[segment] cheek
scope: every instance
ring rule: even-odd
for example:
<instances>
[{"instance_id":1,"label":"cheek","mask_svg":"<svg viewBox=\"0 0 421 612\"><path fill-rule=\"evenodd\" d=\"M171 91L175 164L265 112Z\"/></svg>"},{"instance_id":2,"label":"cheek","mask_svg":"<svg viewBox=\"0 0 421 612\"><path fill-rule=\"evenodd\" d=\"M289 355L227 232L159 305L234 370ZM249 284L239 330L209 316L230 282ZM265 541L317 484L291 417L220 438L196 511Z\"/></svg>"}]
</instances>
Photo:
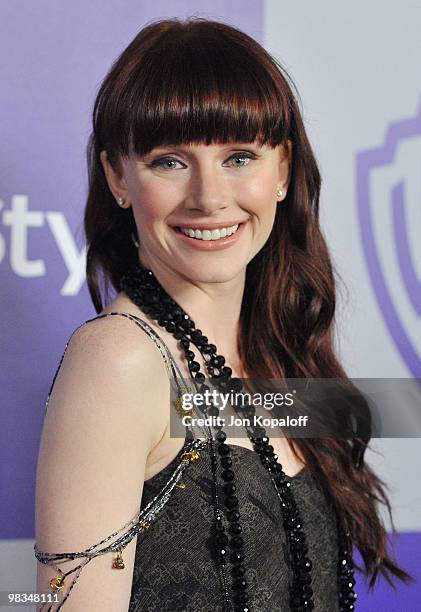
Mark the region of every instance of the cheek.
<instances>
[{"instance_id":1,"label":"cheek","mask_svg":"<svg viewBox=\"0 0 421 612\"><path fill-rule=\"evenodd\" d=\"M134 182L127 185L132 199L133 211L137 219L143 223L149 223L165 219L173 210L176 204L174 190L169 190L167 186L163 188L158 188L156 184L145 182Z\"/></svg>"},{"instance_id":2,"label":"cheek","mask_svg":"<svg viewBox=\"0 0 421 612\"><path fill-rule=\"evenodd\" d=\"M260 225L272 224L276 211L276 188L270 180L265 181L265 180L260 179L247 184L247 188L244 192L244 197L242 200L250 213L256 216Z\"/></svg>"},{"instance_id":3,"label":"cheek","mask_svg":"<svg viewBox=\"0 0 421 612\"><path fill-rule=\"evenodd\" d=\"M257 245L257 251L264 245L272 230L277 210L276 189L277 188L276 177L272 171L259 173L259 177L251 181L247 182L245 195L248 211L252 217L252 224L254 237Z\"/></svg>"},{"instance_id":4,"label":"cheek","mask_svg":"<svg viewBox=\"0 0 421 612\"><path fill-rule=\"evenodd\" d=\"M269 171L265 172L260 172L252 177L248 177L248 180L241 181L239 188L242 194L247 201L254 202L254 206L259 208L263 207L265 208L269 207L276 202L276 181L272 172Z\"/></svg>"}]
</instances>

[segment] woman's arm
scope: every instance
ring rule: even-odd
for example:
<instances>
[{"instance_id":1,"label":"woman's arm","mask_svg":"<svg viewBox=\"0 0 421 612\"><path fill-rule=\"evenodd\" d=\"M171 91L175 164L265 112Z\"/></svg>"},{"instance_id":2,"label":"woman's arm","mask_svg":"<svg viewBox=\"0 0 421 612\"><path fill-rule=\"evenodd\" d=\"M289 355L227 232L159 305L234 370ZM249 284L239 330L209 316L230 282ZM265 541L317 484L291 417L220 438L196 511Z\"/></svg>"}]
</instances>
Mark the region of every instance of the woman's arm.
<instances>
[{"instance_id":1,"label":"woman's arm","mask_svg":"<svg viewBox=\"0 0 421 612\"><path fill-rule=\"evenodd\" d=\"M81 326L72 336L48 403L38 459L36 486L36 544L41 551L54 553L81 551L97 543L126 524L139 511L147 456L163 436L169 416L169 383L162 358L147 335L142 333L132 322L122 317L106 317ZM111 568L115 553L109 552L94 558L85 566L62 608L68 612L78 611L126 612L129 604L137 536L123 550L125 570ZM58 574L52 567L37 562L37 592L50 592L50 579ZM65 572L80 564L81 558L59 565ZM66 577L70 584L76 573Z\"/></svg>"}]
</instances>

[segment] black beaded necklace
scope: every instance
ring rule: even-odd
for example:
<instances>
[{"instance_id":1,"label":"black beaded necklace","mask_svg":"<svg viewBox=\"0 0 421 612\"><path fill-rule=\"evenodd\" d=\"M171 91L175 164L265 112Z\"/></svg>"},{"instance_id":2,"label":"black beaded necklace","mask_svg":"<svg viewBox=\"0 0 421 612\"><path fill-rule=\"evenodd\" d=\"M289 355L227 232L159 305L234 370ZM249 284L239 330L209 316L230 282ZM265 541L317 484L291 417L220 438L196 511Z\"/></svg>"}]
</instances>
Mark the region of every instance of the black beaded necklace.
<instances>
[{"instance_id":1,"label":"black beaded necklace","mask_svg":"<svg viewBox=\"0 0 421 612\"><path fill-rule=\"evenodd\" d=\"M217 353L217 347L209 342L189 316L171 297L160 284L151 270L144 268L139 262L123 275L120 281L120 288L138 307L178 340L183 348L191 376L202 392L210 388L203 383L205 376L200 370L200 363L194 360L195 354L189 349L190 342L196 346L204 359L208 376L220 390L239 392L244 385L240 379L231 377L232 371L225 363L225 358ZM289 481L263 427L257 426L252 428L251 435L247 432L262 463L271 476L279 497L289 552L292 571L292 582L290 586L290 607L292 612L303 612L314 608L311 572L312 563L308 556L308 548L301 518ZM212 469L215 482L217 474L217 456L222 469L221 474L224 483L222 487L225 516L229 524L228 535L225 530L217 498L215 518L212 534L215 557L221 569L225 588L226 610L231 611L224 570L227 564L227 555L229 547L234 551L229 557L232 579L234 612L251 612L247 587L244 549L244 543L236 493L235 476L230 455L231 449L226 442L226 434L219 425L216 437L217 453L213 454ZM354 589L355 581L353 573L352 545L349 533L343 529L338 517L338 589L339 611L344 612L355 610L356 593ZM254 406L242 405L241 414L252 422L255 411ZM219 411L214 404L206 414L217 418Z\"/></svg>"}]
</instances>

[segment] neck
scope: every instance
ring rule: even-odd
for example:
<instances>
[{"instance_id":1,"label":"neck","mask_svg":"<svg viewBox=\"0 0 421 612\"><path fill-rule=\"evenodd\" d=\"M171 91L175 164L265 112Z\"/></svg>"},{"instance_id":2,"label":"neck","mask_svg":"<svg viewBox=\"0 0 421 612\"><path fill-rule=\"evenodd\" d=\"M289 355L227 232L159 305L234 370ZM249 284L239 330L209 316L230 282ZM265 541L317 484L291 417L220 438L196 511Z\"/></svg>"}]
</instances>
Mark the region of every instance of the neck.
<instances>
[{"instance_id":1,"label":"neck","mask_svg":"<svg viewBox=\"0 0 421 612\"><path fill-rule=\"evenodd\" d=\"M237 335L239 327L240 314L245 282L245 269L238 277L222 282L196 282L179 275L172 270L158 265L148 266L144 265L153 272L157 280L166 291L193 320L197 328L201 330L203 334L207 336L209 341L217 346L218 354L222 354L226 358L227 364L236 369L239 367L239 361L237 345Z\"/></svg>"}]
</instances>

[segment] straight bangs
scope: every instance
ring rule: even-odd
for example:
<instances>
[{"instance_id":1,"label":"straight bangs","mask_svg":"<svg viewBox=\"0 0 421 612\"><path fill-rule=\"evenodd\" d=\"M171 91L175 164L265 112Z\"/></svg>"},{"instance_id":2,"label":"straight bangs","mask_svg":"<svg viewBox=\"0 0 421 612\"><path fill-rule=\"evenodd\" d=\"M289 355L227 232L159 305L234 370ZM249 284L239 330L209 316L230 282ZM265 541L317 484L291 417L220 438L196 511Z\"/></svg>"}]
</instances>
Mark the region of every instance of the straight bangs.
<instances>
[{"instance_id":1,"label":"straight bangs","mask_svg":"<svg viewBox=\"0 0 421 612\"><path fill-rule=\"evenodd\" d=\"M277 146L286 142L290 130L291 112L285 92L289 89L283 85L284 77L271 56L255 43L231 40L221 23L221 32L216 28L201 35L196 29L187 36L185 30L165 32L145 49L139 49L134 63L132 44L121 57L111 72L115 77L106 83L106 88L98 97L95 115L104 118L98 136L107 134L106 141L100 144L114 157L143 156L158 146L197 143L257 142L261 145ZM127 62L126 53L130 53L132 62Z\"/></svg>"}]
</instances>

